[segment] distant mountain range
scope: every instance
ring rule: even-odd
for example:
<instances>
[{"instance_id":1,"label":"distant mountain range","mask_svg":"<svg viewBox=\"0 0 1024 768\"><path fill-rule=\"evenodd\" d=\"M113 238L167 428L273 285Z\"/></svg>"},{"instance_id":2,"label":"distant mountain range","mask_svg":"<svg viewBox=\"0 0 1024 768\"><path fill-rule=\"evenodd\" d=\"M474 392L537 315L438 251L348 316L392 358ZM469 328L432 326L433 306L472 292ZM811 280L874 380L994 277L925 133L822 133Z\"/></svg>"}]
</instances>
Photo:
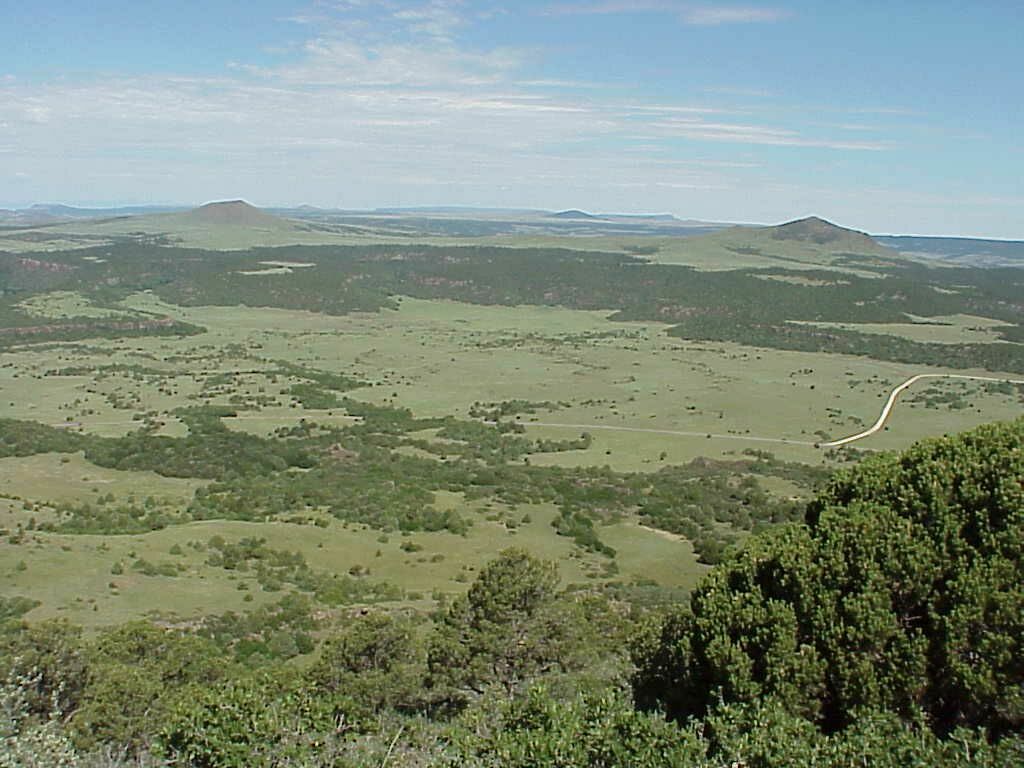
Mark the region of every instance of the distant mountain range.
<instances>
[{"instance_id":1,"label":"distant mountain range","mask_svg":"<svg viewBox=\"0 0 1024 768\"><path fill-rule=\"evenodd\" d=\"M353 209L325 208L309 205L293 207L270 207L260 210L246 203L251 208L287 217L302 217L324 215L370 216L374 215L459 216L486 218L490 216L540 218L649 221L681 224L726 226L722 223L693 220L683 221L671 214L588 213L580 210L553 212L540 209L517 209L455 206L394 207L370 209ZM61 204L35 204L27 208L15 209L0 209L0 222L16 219L21 221L82 219L183 212L193 209L187 205L144 205L103 208L78 207ZM205 204L241 203L246 201L234 200Z\"/></svg>"},{"instance_id":2,"label":"distant mountain range","mask_svg":"<svg viewBox=\"0 0 1024 768\"><path fill-rule=\"evenodd\" d=\"M1024 266L1024 241L1017 241L944 237L897 236L874 236L876 241L906 255L952 262L966 266L998 267L1003 266Z\"/></svg>"},{"instance_id":3,"label":"distant mountain range","mask_svg":"<svg viewBox=\"0 0 1024 768\"><path fill-rule=\"evenodd\" d=\"M933 259L968 266L1024 266L1024 242L970 238L873 235L841 227L815 215L771 227L680 219L671 214L590 213L576 208L559 211L453 206L399 207L368 210L328 209L305 205L292 208L258 208L242 200L215 201L196 208L182 205L125 206L109 208L74 207L62 204L37 204L17 210L0 210L0 227L9 231L93 220L98 221L159 215L160 222L176 221L182 225L255 229L280 233L303 229L337 233L356 232L378 235L473 237L532 235L696 237L721 231L729 249L758 247L773 250L771 243L800 243L830 252L883 253L880 246L913 258ZM737 246L737 237L751 243Z\"/></svg>"},{"instance_id":4,"label":"distant mountain range","mask_svg":"<svg viewBox=\"0 0 1024 768\"><path fill-rule=\"evenodd\" d=\"M129 206L109 208L83 208L59 204L35 204L27 208L12 210L0 209L0 225L24 225L28 226L82 219L97 219L182 211L188 210L188 206Z\"/></svg>"}]
</instances>

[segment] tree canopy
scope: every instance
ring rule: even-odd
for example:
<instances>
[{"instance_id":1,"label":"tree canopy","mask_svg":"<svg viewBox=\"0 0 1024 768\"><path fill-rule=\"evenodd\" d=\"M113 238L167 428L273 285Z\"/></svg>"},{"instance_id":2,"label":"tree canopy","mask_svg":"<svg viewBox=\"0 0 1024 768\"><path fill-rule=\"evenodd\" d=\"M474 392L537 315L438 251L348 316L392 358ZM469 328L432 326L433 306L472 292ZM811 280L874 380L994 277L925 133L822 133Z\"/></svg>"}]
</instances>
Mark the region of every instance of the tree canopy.
<instances>
[{"instance_id":1,"label":"tree canopy","mask_svg":"<svg viewBox=\"0 0 1024 768\"><path fill-rule=\"evenodd\" d=\"M959 726L981 727L995 734L1019 730L1024 722L1024 588L1021 583L1024 531L1024 420L1009 424L991 425L960 436L924 441L902 454L879 455L835 476L808 509L806 522L753 538L741 551L711 572L683 610L673 613L636 650L636 699L646 707L662 708L672 718L703 717L723 703L750 703L770 698L829 732L849 726L866 710L885 710L944 734Z\"/></svg>"}]
</instances>

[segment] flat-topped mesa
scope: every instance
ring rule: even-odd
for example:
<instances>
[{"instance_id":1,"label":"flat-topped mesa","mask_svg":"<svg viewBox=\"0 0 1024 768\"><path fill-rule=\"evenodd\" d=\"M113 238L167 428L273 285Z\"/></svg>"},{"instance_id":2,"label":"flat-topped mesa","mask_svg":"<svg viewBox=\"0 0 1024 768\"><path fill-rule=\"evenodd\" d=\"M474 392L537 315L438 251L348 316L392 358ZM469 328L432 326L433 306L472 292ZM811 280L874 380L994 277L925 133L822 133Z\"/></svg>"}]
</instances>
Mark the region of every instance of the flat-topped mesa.
<instances>
[{"instance_id":1,"label":"flat-topped mesa","mask_svg":"<svg viewBox=\"0 0 1024 768\"><path fill-rule=\"evenodd\" d=\"M853 245L860 245L878 248L878 244L868 235L863 232L842 227L816 216L810 216L768 228L771 232L773 238L780 240L791 240L827 244L843 242Z\"/></svg>"}]
</instances>

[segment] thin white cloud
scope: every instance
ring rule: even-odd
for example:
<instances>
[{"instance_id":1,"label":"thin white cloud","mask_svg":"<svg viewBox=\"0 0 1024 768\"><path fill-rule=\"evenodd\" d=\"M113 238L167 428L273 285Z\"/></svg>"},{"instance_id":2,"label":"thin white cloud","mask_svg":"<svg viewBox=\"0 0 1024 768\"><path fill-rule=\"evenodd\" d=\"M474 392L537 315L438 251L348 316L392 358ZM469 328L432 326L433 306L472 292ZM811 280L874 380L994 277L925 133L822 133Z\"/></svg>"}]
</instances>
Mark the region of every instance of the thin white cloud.
<instances>
[{"instance_id":1,"label":"thin white cloud","mask_svg":"<svg viewBox=\"0 0 1024 768\"><path fill-rule=\"evenodd\" d=\"M692 8L685 8L680 11L681 18L686 24L701 26L718 26L728 24L741 24L775 22L788 17L789 13L783 10L774 8L763 8L748 6L700 6Z\"/></svg>"},{"instance_id":2,"label":"thin white cloud","mask_svg":"<svg viewBox=\"0 0 1024 768\"><path fill-rule=\"evenodd\" d=\"M700 89L706 93L710 93L747 98L752 97L761 99L776 96L773 92L765 89L757 88L747 88L736 86L711 86Z\"/></svg>"},{"instance_id":3,"label":"thin white cloud","mask_svg":"<svg viewBox=\"0 0 1024 768\"><path fill-rule=\"evenodd\" d=\"M33 175L22 182L16 197L66 198L68 189L92 189L107 199L145 199L155 193L182 201L272 193L276 201L365 206L440 202L572 206L573 199L587 199L591 207L615 208L627 189L630 207L666 209L675 196L742 188L765 172L748 147L776 146L854 151L884 149L884 143L836 139L820 124L811 136L808 119L821 120L819 110L791 111L778 126L740 104L727 109L689 100L644 101L636 92L613 85L544 78L532 51L497 47L470 48L459 39L465 24L457 3L347 3L338 24L310 23L304 39L277 65L238 63L221 76L148 76L19 82L0 80L0 122L4 147L11 146L21 169ZM704 141L734 145L725 152L709 150ZM316 12L336 16L340 13L323 3Z\"/></svg>"},{"instance_id":4,"label":"thin white cloud","mask_svg":"<svg viewBox=\"0 0 1024 768\"><path fill-rule=\"evenodd\" d=\"M456 9L462 4L457 2L445 2L441 0L435 0L427 5L400 9L391 14L393 20L406 24L411 32L437 39L449 40L456 31L468 23Z\"/></svg>"},{"instance_id":5,"label":"thin white cloud","mask_svg":"<svg viewBox=\"0 0 1024 768\"><path fill-rule=\"evenodd\" d=\"M378 45L366 46L354 41L331 38L315 38L304 45L304 58L300 62L280 67L236 65L239 69L273 80L305 85L328 84L350 84L362 87L375 86L457 84L468 86L492 84L500 81L521 64L521 53L510 49L495 49L481 53L461 50L453 46L441 47L406 44Z\"/></svg>"},{"instance_id":6,"label":"thin white cloud","mask_svg":"<svg viewBox=\"0 0 1024 768\"><path fill-rule=\"evenodd\" d=\"M592 81L573 80L549 78L544 78L540 79L528 79L515 81L515 85L524 88L543 88L566 89L607 89L609 84Z\"/></svg>"},{"instance_id":7,"label":"thin white cloud","mask_svg":"<svg viewBox=\"0 0 1024 768\"><path fill-rule=\"evenodd\" d=\"M652 104L648 105L637 104L624 105L622 108L634 113L648 113L668 115L681 114L697 114L701 115L710 114L736 114L738 110L721 109L716 107Z\"/></svg>"},{"instance_id":8,"label":"thin white cloud","mask_svg":"<svg viewBox=\"0 0 1024 768\"><path fill-rule=\"evenodd\" d=\"M552 16L597 15L611 15L645 13L666 13L674 15L686 24L697 26L717 26L730 24L768 23L784 19L792 15L789 11L775 7L743 6L723 4L702 4L661 0L635 0L631 3L618 0L598 0L594 2L557 3L546 7L542 13Z\"/></svg>"},{"instance_id":9,"label":"thin white cloud","mask_svg":"<svg viewBox=\"0 0 1024 768\"><path fill-rule=\"evenodd\" d=\"M610 0L603 2L589 2L555 3L542 9L542 14L552 16L593 15L607 15L634 12L644 12L665 10L667 4L662 2L645 2L641 0L634 2L620 2L616 0Z\"/></svg>"},{"instance_id":10,"label":"thin white cloud","mask_svg":"<svg viewBox=\"0 0 1024 768\"><path fill-rule=\"evenodd\" d=\"M858 151L879 151L891 148L887 143L879 141L852 141L807 137L793 130L755 125L709 122L700 119L672 118L651 123L647 128L657 131L663 136L708 141L771 146L783 146Z\"/></svg>"},{"instance_id":11,"label":"thin white cloud","mask_svg":"<svg viewBox=\"0 0 1024 768\"><path fill-rule=\"evenodd\" d=\"M897 116L918 116L923 113L918 111L902 107L860 107L840 108L832 107L833 110L847 112L851 114L871 114Z\"/></svg>"}]
</instances>

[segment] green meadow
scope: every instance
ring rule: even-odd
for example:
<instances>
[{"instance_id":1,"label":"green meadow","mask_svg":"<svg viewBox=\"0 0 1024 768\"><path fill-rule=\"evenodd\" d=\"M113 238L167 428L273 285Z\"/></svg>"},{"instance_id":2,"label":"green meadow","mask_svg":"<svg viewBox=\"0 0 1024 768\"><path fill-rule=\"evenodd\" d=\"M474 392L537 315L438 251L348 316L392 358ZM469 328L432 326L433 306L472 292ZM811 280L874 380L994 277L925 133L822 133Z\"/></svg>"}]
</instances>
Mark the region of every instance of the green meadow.
<instances>
[{"instance_id":1,"label":"green meadow","mask_svg":"<svg viewBox=\"0 0 1024 768\"><path fill-rule=\"evenodd\" d=\"M5 595L25 595L43 603L28 616L35 619L63 616L90 627L146 616L173 622L194 620L206 615L254 608L280 599L281 592L264 590L251 572L230 571L208 565L208 551L193 548L219 535L228 541L263 537L273 548L303 554L311 567L341 574L357 566L368 571L365 580L392 584L403 590L406 604L429 605L440 596L458 594L470 584L481 566L506 547L521 546L541 557L558 562L563 583L585 585L609 580L606 558L579 551L569 539L554 535L550 523L556 512L549 506L521 505L514 510L469 503L457 498L441 498L438 503L456 506L474 521L465 537L445 532L383 533L366 527L333 522L326 528L280 522L203 521L171 527L143 535L65 535L29 532L18 542L0 541L0 582ZM616 581L651 581L668 588L690 588L707 568L695 562L692 547L684 540L628 521L606 526L605 537L618 549ZM170 564L179 571L174 576L146 575L131 568L139 558L155 564ZM7 516L0 509L0 526ZM415 552L401 548L413 543ZM125 482L145 480L138 476Z\"/></svg>"},{"instance_id":2,"label":"green meadow","mask_svg":"<svg viewBox=\"0 0 1024 768\"><path fill-rule=\"evenodd\" d=\"M239 306L179 306L142 291L104 306L73 290L37 294L19 304L19 311L40 319L165 316L204 328L199 335L100 339L11 346L0 361L0 398L6 418L37 422L77 433L115 438L145 429L157 436L184 438L190 431L178 408L225 405L235 413L220 420L228 429L266 438L308 422L341 429L361 423L342 406L322 407L296 394L305 370L342 375L357 382L345 395L361 403L408 410L417 418L473 419L493 405L520 400L530 406L508 417L528 440L557 442L590 435L586 447L530 452L515 461L538 467L606 467L619 473L653 473L699 460L729 463L763 452L800 465L831 468L838 460L816 444L857 432L873 422L891 389L912 375L945 369L836 354L788 351L672 337L667 323L611 321L609 312L549 306L497 306L397 296L396 309L331 315L302 310ZM705 569L686 537L647 526L630 513L596 521L599 539L616 553L608 558L554 532L559 510L549 503L508 504L436 490L434 508L454 511L471 523L464 535L446 531L385 532L313 512L323 526L281 517L261 522L203 520L132 535L67 534L38 529L60 518L61 505L139 503L149 497L167 509L183 511L207 481L95 466L78 453L50 453L0 459L0 582L5 592L41 601L29 618L64 616L93 627L148 614L172 623L268 605L282 594L264 587L252 573L211 566L204 545L211 539L264 538L273 549L301 553L311 568L397 587L403 604L426 607L464 589L481 565L513 543L559 563L564 584L654 585L665 590L690 589ZM919 439L1019 415L1018 391L972 381L922 381L904 395L883 431L854 445L858 450L898 450ZM1000 343L992 318L956 315L885 324L841 324L836 327L939 343ZM425 443L396 448L395 455L440 462L451 440L432 428L408 435ZM805 499L811 490L780 475L757 478L775 499ZM250 270L287 282L295 271L320 267L254 259ZM133 567L139 560L163 571L148 574ZM989 371L956 369L958 373L1001 374ZM241 270L239 281L258 279Z\"/></svg>"},{"instance_id":3,"label":"green meadow","mask_svg":"<svg viewBox=\"0 0 1024 768\"><path fill-rule=\"evenodd\" d=\"M553 438L576 434L581 426L530 426L536 423L592 426L593 444L587 451L536 457L540 461L605 465L640 472L659 460L678 463L700 456L727 456L748 448L769 450L788 460L820 463L821 452L808 443L849 434L874 421L890 389L913 374L943 370L846 356L752 348L730 343L693 342L668 336L663 324L609 321L606 313L550 307L502 307L402 298L398 310L331 316L302 311L238 307L176 307L138 293L124 303L131 310L164 313L209 329L200 337L131 339L70 344L54 350L7 353L0 374L0 398L8 400L10 415L58 424L69 420L99 434L121 434L137 426L133 415L156 410L167 427L175 422L168 412L187 402L229 403L231 396L274 398L274 403L225 421L233 427L264 434L303 418L345 423L344 411L306 411L284 394L291 382L259 373L279 360L353 376L371 385L350 392L357 400L408 407L418 416L466 415L473 403L515 400L552 403L553 409L519 417L530 433ZM965 390L971 406L959 410L896 406L891 429L866 440L859 448L899 448L928 435L962 430L993 419L1013 418L1019 410L1016 396L988 392L981 382L940 382L929 386ZM96 376L46 376L60 367L109 368L115 364L165 371L163 376L111 369ZM964 318L956 325L897 325L938 336L991 325L980 318ZM216 374L236 372L229 385L205 386Z\"/></svg>"}]
</instances>

